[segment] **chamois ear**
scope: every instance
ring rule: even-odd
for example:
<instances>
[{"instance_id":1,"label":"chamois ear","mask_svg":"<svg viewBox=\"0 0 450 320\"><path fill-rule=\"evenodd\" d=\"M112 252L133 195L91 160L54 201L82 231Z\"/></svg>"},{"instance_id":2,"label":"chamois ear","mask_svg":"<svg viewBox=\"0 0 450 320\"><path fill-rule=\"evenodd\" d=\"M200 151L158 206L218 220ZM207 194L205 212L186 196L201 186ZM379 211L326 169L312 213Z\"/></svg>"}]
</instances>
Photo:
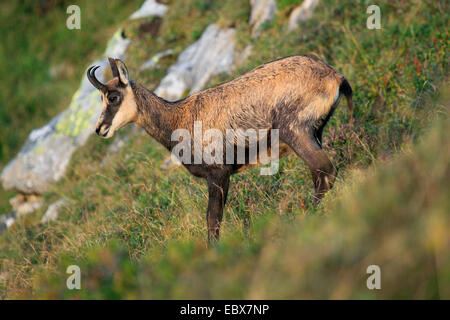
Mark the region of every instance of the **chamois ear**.
<instances>
[{"instance_id":1,"label":"chamois ear","mask_svg":"<svg viewBox=\"0 0 450 320\"><path fill-rule=\"evenodd\" d=\"M118 77L120 81L123 85L128 85L129 81L129 77L127 68L125 64L119 59L115 59L109 58L109 61L111 66L112 72L114 77Z\"/></svg>"},{"instance_id":2,"label":"chamois ear","mask_svg":"<svg viewBox=\"0 0 450 320\"><path fill-rule=\"evenodd\" d=\"M119 72L114 58L109 57L109 59L108 57L109 62L112 72L113 78L118 77L119 77Z\"/></svg>"}]
</instances>

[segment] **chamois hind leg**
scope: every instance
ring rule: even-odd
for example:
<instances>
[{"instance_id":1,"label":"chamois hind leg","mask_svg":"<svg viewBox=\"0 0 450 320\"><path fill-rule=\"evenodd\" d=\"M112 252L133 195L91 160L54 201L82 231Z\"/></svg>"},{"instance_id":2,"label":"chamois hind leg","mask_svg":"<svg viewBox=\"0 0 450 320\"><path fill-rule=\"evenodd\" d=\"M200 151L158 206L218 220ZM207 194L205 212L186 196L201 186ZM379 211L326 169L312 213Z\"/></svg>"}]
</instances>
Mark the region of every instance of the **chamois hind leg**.
<instances>
[{"instance_id":1,"label":"chamois hind leg","mask_svg":"<svg viewBox=\"0 0 450 320\"><path fill-rule=\"evenodd\" d=\"M208 238L209 242L217 240L219 237L220 230L220 226L222 219L224 206L226 202L229 187L230 175L228 172L221 172L218 174L212 175L207 178L208 186L208 192L209 196L207 214Z\"/></svg>"},{"instance_id":2,"label":"chamois hind leg","mask_svg":"<svg viewBox=\"0 0 450 320\"><path fill-rule=\"evenodd\" d=\"M317 135L312 129L301 129L294 131L286 128L284 129L280 129L280 139L290 146L295 152L308 166L311 172L312 177L315 189L314 205L317 205L323 196L333 185L335 179L336 171L333 165L324 151L319 144L318 139L321 139L321 133L318 138Z\"/></svg>"}]
</instances>

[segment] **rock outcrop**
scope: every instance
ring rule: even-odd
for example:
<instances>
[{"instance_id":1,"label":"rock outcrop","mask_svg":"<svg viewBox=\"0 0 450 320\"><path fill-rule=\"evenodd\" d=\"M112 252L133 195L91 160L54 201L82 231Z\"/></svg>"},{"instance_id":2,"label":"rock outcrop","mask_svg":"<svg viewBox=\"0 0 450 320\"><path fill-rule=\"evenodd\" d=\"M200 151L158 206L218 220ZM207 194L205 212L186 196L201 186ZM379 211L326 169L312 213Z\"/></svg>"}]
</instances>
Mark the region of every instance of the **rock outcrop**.
<instances>
[{"instance_id":1,"label":"rock outcrop","mask_svg":"<svg viewBox=\"0 0 450 320\"><path fill-rule=\"evenodd\" d=\"M168 73L162 80L160 84L155 91L156 94L168 100L177 100L185 95L194 93L202 90L212 76L222 73L227 73L231 72L234 65L235 44L234 39L235 30L231 28L229 29L221 29L213 24L207 27L199 40L187 47L179 56L176 63L168 69Z\"/></svg>"},{"instance_id":2,"label":"rock outcrop","mask_svg":"<svg viewBox=\"0 0 450 320\"><path fill-rule=\"evenodd\" d=\"M140 70L152 69L156 67L158 65L159 61L165 57L173 55L173 50L171 49L169 49L162 52L158 53L149 59L147 60L141 65Z\"/></svg>"},{"instance_id":3,"label":"rock outcrop","mask_svg":"<svg viewBox=\"0 0 450 320\"><path fill-rule=\"evenodd\" d=\"M48 208L46 212L43 217L42 216L41 222L45 223L47 222L56 220L58 218L59 210L67 204L67 200L63 199L61 199L51 204Z\"/></svg>"},{"instance_id":4,"label":"rock outcrop","mask_svg":"<svg viewBox=\"0 0 450 320\"><path fill-rule=\"evenodd\" d=\"M130 19L137 19L144 18L152 16L160 17L164 16L168 9L166 5L158 2L155 0L146 0L138 10L133 13L130 17Z\"/></svg>"},{"instance_id":5,"label":"rock outcrop","mask_svg":"<svg viewBox=\"0 0 450 320\"><path fill-rule=\"evenodd\" d=\"M251 15L249 23L252 27L252 37L255 38L259 36L261 32L261 27L264 23L269 22L273 20L277 9L276 0L250 0L251 6L252 6Z\"/></svg>"},{"instance_id":6,"label":"rock outcrop","mask_svg":"<svg viewBox=\"0 0 450 320\"><path fill-rule=\"evenodd\" d=\"M6 214L0 215L0 234L1 234L5 231L15 222L16 218L16 213L14 212L10 213L8 213Z\"/></svg>"}]
</instances>

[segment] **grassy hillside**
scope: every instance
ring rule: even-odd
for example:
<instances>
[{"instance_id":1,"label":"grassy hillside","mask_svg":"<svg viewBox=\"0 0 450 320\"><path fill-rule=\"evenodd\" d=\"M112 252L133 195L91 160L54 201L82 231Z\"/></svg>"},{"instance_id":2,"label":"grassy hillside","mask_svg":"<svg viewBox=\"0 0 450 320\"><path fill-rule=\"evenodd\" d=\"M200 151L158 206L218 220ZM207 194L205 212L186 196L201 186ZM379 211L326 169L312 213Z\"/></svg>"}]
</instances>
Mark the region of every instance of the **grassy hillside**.
<instances>
[{"instance_id":1,"label":"grassy hillside","mask_svg":"<svg viewBox=\"0 0 450 320\"><path fill-rule=\"evenodd\" d=\"M450 120L448 110L433 126L417 146L411 147L405 154L395 157L389 164L380 162L380 168L363 172L355 170L346 176L346 182L340 181L319 214L312 215L306 212L293 215L268 211L261 215L251 215L251 227L245 235L242 231L244 219L230 211L225 236L215 248L207 249L195 225L202 221L186 222L181 226L184 237L175 236L177 240L171 239L177 227L164 213L150 214L146 219L137 212L120 218L110 216L106 223L116 223L123 228L109 235L112 240L94 244L79 256L79 252L70 252L59 258L54 272L41 272L34 283L35 294L25 293L24 297L99 299L164 298L182 299L187 297L195 299L215 298L266 299L361 299L450 298L450 257L448 244L450 225L450 188L448 182L450 175L450 137L448 131ZM65 267L79 262L84 277L84 291L70 291L65 288ZM380 266L382 274L382 287L380 291L369 291L366 287L366 267L374 264ZM137 250L142 256L134 257L139 236L148 235L149 247ZM167 239L164 244L158 241Z\"/></svg>"},{"instance_id":2,"label":"grassy hillside","mask_svg":"<svg viewBox=\"0 0 450 320\"><path fill-rule=\"evenodd\" d=\"M279 174L269 177L258 176L258 167L233 177L226 209L221 240L218 246L207 248L205 218L207 191L203 181L193 178L182 167L166 172L159 167L168 152L147 136L134 136L120 152L102 162L108 143L94 137L74 155L67 177L46 195L47 204L61 197L69 199L70 205L54 223L39 223L43 211L21 219L0 238L0 290L2 297L85 298L450 298L450 260L448 255L450 150L448 131L448 4L436 1L381 1L382 30L366 29L366 1L321 1L312 19L290 34L285 34L288 14L300 1L279 1L280 11L258 39L250 39L249 8L230 1L171 0L169 12L153 36L139 30L140 22L155 23L153 19L127 24L124 30L135 40L130 48L128 62L132 77L153 88L175 58L164 60L156 71L134 72L146 57L172 47L177 52L199 37L206 24L217 21L223 26L236 26L239 49L252 43L253 49L249 60L231 75L214 78L209 85L227 80L266 61L291 54L314 53L331 64L348 78L355 92L356 120L350 120L344 107L340 107L325 131L325 148L340 171L336 187L327 195L319 208L311 208L312 185L307 168L295 155L282 160ZM82 291L70 291L65 288L66 266L78 264L82 271ZM366 287L366 268L373 263L382 268L382 291L369 291Z\"/></svg>"}]
</instances>

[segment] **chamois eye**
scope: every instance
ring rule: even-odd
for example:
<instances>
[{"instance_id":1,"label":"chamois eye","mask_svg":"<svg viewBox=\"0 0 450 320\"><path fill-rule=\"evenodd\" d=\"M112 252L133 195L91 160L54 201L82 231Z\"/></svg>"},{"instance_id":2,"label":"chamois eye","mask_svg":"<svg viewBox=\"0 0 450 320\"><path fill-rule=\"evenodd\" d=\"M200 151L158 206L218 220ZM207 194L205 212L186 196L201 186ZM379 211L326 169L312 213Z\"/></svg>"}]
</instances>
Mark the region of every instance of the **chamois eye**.
<instances>
[{"instance_id":1,"label":"chamois eye","mask_svg":"<svg viewBox=\"0 0 450 320\"><path fill-rule=\"evenodd\" d=\"M110 95L112 96L108 96L108 99L109 103L114 104L118 103L119 101L119 96L115 95Z\"/></svg>"}]
</instances>

